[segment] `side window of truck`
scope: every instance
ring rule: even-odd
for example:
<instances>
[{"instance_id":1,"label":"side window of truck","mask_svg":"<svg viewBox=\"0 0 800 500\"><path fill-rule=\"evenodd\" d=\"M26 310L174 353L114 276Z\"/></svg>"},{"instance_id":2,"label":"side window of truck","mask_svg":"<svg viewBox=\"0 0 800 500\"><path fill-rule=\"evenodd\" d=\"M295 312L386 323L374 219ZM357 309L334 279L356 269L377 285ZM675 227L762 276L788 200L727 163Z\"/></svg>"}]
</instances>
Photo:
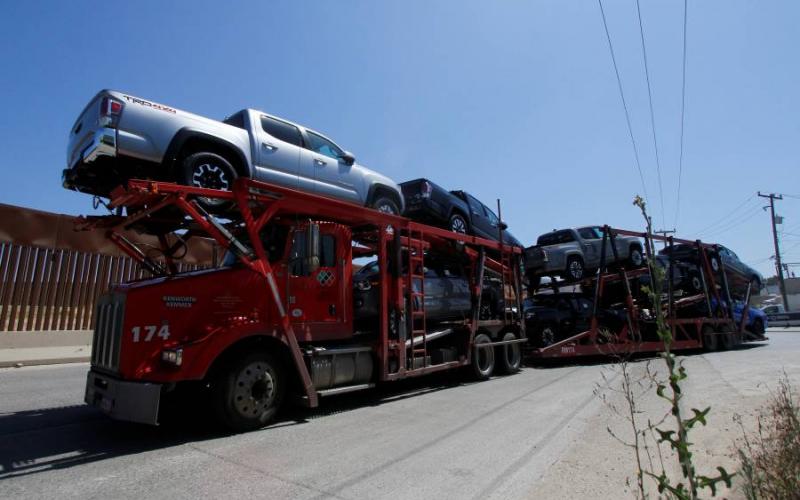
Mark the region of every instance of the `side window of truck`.
<instances>
[{"instance_id":1,"label":"side window of truck","mask_svg":"<svg viewBox=\"0 0 800 500\"><path fill-rule=\"evenodd\" d=\"M586 239L597 239L597 237L594 232L593 228L583 228L578 231L578 232L581 238Z\"/></svg>"},{"instance_id":2,"label":"side window of truck","mask_svg":"<svg viewBox=\"0 0 800 500\"><path fill-rule=\"evenodd\" d=\"M467 193L467 200L471 210L473 214L480 215L484 215L483 204L479 201Z\"/></svg>"},{"instance_id":3,"label":"side window of truck","mask_svg":"<svg viewBox=\"0 0 800 500\"><path fill-rule=\"evenodd\" d=\"M338 159L343 153L343 151L330 141L311 131L307 130L309 142L308 149L333 159Z\"/></svg>"},{"instance_id":4,"label":"side window of truck","mask_svg":"<svg viewBox=\"0 0 800 500\"><path fill-rule=\"evenodd\" d=\"M290 124L267 116L262 115L261 120L262 129L268 134L282 141L298 146L302 146L302 140L300 132L298 128Z\"/></svg>"}]
</instances>

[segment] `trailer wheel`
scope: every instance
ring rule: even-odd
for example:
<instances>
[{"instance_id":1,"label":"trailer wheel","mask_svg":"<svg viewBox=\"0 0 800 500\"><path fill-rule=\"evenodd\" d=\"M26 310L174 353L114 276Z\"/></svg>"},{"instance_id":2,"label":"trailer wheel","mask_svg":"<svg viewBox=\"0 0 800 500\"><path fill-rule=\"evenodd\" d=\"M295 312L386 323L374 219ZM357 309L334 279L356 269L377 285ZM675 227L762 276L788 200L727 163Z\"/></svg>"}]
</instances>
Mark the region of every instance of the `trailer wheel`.
<instances>
[{"instance_id":1,"label":"trailer wheel","mask_svg":"<svg viewBox=\"0 0 800 500\"><path fill-rule=\"evenodd\" d=\"M502 373L507 374L515 373L520 370L522 359L520 343L514 343L497 346L496 355L499 360L499 369ZM508 332L502 337L503 341L517 340L517 336L512 332Z\"/></svg>"},{"instance_id":2,"label":"trailer wheel","mask_svg":"<svg viewBox=\"0 0 800 500\"><path fill-rule=\"evenodd\" d=\"M494 370L495 364L495 353L494 348L490 346L486 347L480 347L480 344L486 344L492 342L488 335L481 333L475 336L474 343L475 345L471 364L475 377L479 380L486 380L490 378Z\"/></svg>"},{"instance_id":3,"label":"trailer wheel","mask_svg":"<svg viewBox=\"0 0 800 500\"><path fill-rule=\"evenodd\" d=\"M707 352L712 352L718 350L718 341L717 336L714 329L711 325L705 325L702 330L703 349Z\"/></svg>"},{"instance_id":4,"label":"trailer wheel","mask_svg":"<svg viewBox=\"0 0 800 500\"><path fill-rule=\"evenodd\" d=\"M281 404L285 390L285 374L282 366L273 356L266 352L253 352L241 358L231 361L219 374L212 383L215 414L222 425L236 432L250 431L263 427L273 419Z\"/></svg>"},{"instance_id":5,"label":"trailer wheel","mask_svg":"<svg viewBox=\"0 0 800 500\"><path fill-rule=\"evenodd\" d=\"M733 332L722 332L720 336L719 335L719 339L718 346L719 344L719 349L724 351L733 349L736 344L734 335L737 335Z\"/></svg>"}]
</instances>

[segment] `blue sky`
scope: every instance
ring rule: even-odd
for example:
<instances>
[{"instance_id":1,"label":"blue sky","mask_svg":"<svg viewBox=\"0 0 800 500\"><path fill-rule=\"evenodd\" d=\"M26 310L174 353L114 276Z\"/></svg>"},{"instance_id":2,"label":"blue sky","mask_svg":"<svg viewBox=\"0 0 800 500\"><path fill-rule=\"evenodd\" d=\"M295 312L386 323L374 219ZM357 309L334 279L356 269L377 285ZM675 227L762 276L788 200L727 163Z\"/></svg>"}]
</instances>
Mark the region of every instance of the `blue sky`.
<instances>
[{"instance_id":1,"label":"blue sky","mask_svg":"<svg viewBox=\"0 0 800 500\"><path fill-rule=\"evenodd\" d=\"M359 162L401 181L424 176L450 188L468 190L490 205L502 198L504 217L519 240L529 244L541 233L557 227L601 223L639 230L643 223L631 200L641 189L597 2L593 0L479 1L118 2L5 2L0 17L0 142L2 146L0 202L74 214L92 211L90 198L60 188L68 131L83 106L99 88L113 88L218 119L244 107L255 107L320 130L357 155ZM800 3L792 1L689 0L686 123L679 234L723 242L766 275L774 274L769 217L754 194L758 190L800 195L798 178ZM635 0L604 0L656 226L676 226L683 2L676 0L642 0L642 15L649 59L665 210L661 211ZM800 262L800 198L787 198L777 206L786 219L783 247L789 261Z\"/></svg>"}]
</instances>

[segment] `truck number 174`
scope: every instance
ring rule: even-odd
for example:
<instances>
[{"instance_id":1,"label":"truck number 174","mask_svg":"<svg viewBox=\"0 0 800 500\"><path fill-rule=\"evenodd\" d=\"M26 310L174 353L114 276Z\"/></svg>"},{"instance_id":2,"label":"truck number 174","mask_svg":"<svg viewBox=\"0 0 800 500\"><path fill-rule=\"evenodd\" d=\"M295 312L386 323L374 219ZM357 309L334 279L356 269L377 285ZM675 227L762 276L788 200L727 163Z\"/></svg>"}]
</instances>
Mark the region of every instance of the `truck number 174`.
<instances>
[{"instance_id":1,"label":"truck number 174","mask_svg":"<svg viewBox=\"0 0 800 500\"><path fill-rule=\"evenodd\" d=\"M169 329L169 325L166 323L160 326L155 325L137 326L130 328L133 336L133 342L136 343L141 341L148 342L156 335L164 340L168 339L170 334ZM144 338L142 339L142 333L144 330Z\"/></svg>"}]
</instances>

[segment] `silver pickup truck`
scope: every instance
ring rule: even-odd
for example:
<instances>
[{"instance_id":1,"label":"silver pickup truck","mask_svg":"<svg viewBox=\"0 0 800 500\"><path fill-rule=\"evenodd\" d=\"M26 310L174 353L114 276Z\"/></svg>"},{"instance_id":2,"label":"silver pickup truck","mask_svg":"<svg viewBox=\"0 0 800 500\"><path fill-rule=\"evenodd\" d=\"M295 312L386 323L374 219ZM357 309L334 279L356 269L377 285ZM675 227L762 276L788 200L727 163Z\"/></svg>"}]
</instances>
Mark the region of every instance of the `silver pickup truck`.
<instances>
[{"instance_id":1,"label":"silver pickup truck","mask_svg":"<svg viewBox=\"0 0 800 500\"><path fill-rule=\"evenodd\" d=\"M318 132L280 118L252 109L241 110L220 122L116 91L102 90L87 104L70 132L67 153L67 166L62 175L63 187L106 197L113 188L132 178L142 178L171 181L201 187L229 190L234 178L242 176L346 200L395 214L402 213L404 200L399 186L387 177L355 163L355 157Z\"/></svg>"},{"instance_id":2,"label":"silver pickup truck","mask_svg":"<svg viewBox=\"0 0 800 500\"><path fill-rule=\"evenodd\" d=\"M529 247L525 250L525 267L530 286L537 286L542 276L560 276L569 281L579 281L585 277L587 271L600 268L603 243L603 229L599 226L588 226L575 229L556 230L542 235L537 239L537 245ZM642 243L638 238L626 236L616 235L614 239L619 261L628 260L635 268L644 264ZM610 242L606 242L605 263L611 263L615 261Z\"/></svg>"}]
</instances>

